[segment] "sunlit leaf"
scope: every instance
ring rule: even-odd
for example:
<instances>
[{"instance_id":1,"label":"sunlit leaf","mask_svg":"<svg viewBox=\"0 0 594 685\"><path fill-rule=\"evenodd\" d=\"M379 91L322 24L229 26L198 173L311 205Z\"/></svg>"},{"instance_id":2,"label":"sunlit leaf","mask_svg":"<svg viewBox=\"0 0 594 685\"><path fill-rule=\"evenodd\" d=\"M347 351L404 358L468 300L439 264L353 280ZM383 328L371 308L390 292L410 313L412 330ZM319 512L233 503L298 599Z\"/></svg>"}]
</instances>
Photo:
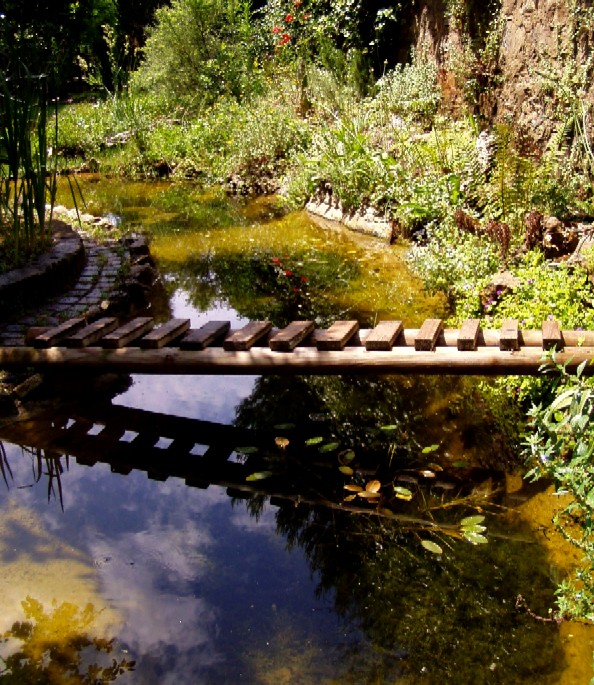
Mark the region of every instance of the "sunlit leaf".
<instances>
[{"instance_id":1,"label":"sunlit leaf","mask_svg":"<svg viewBox=\"0 0 594 685\"><path fill-rule=\"evenodd\" d=\"M349 495L344 497L344 502L348 502L353 501L356 497L356 495L354 493L353 495Z\"/></svg>"},{"instance_id":2,"label":"sunlit leaf","mask_svg":"<svg viewBox=\"0 0 594 685\"><path fill-rule=\"evenodd\" d=\"M435 478L435 474L436 475L433 471L429 470L422 470L419 472L423 477L428 478Z\"/></svg>"},{"instance_id":3,"label":"sunlit leaf","mask_svg":"<svg viewBox=\"0 0 594 685\"><path fill-rule=\"evenodd\" d=\"M259 472L255 472L246 477L246 481L257 481L266 479L272 476L273 474L272 472L268 471L263 471Z\"/></svg>"},{"instance_id":4,"label":"sunlit leaf","mask_svg":"<svg viewBox=\"0 0 594 685\"><path fill-rule=\"evenodd\" d=\"M440 545L431 540L422 540L421 545L428 551L434 554L440 555L444 552Z\"/></svg>"},{"instance_id":5,"label":"sunlit leaf","mask_svg":"<svg viewBox=\"0 0 594 685\"><path fill-rule=\"evenodd\" d=\"M398 499L402 499L408 501L412 499L413 495L411 491L406 488L398 486L394 486L394 491L395 495Z\"/></svg>"},{"instance_id":6,"label":"sunlit leaf","mask_svg":"<svg viewBox=\"0 0 594 685\"><path fill-rule=\"evenodd\" d=\"M339 471L344 474L347 475L352 475L354 474L354 470L350 467L348 466L343 465L339 466Z\"/></svg>"},{"instance_id":7,"label":"sunlit leaf","mask_svg":"<svg viewBox=\"0 0 594 685\"><path fill-rule=\"evenodd\" d=\"M274 426L275 430L291 430L295 428L295 424L291 423L287 423L283 424L279 424Z\"/></svg>"},{"instance_id":8,"label":"sunlit leaf","mask_svg":"<svg viewBox=\"0 0 594 685\"><path fill-rule=\"evenodd\" d=\"M317 436L309 439L305 441L306 446L307 445L315 445L319 444L324 441L322 440L325 439L321 436Z\"/></svg>"},{"instance_id":9,"label":"sunlit leaf","mask_svg":"<svg viewBox=\"0 0 594 685\"><path fill-rule=\"evenodd\" d=\"M351 484L346 484L345 483L344 488L345 489L352 492L359 492L363 491L363 488L357 485Z\"/></svg>"},{"instance_id":10,"label":"sunlit leaf","mask_svg":"<svg viewBox=\"0 0 594 685\"><path fill-rule=\"evenodd\" d=\"M283 437L276 437L275 439L275 443L279 448L284 449L289 445L289 441L287 438Z\"/></svg>"},{"instance_id":11,"label":"sunlit leaf","mask_svg":"<svg viewBox=\"0 0 594 685\"><path fill-rule=\"evenodd\" d=\"M480 534L476 533L469 533L465 535L465 539L469 541L470 543L475 544L488 544L488 539L484 536Z\"/></svg>"},{"instance_id":12,"label":"sunlit leaf","mask_svg":"<svg viewBox=\"0 0 594 685\"><path fill-rule=\"evenodd\" d=\"M368 492L374 493L378 493L381 488L381 482L378 480L372 480L367 483L364 489Z\"/></svg>"},{"instance_id":13,"label":"sunlit leaf","mask_svg":"<svg viewBox=\"0 0 594 685\"><path fill-rule=\"evenodd\" d=\"M355 452L352 450L345 450L339 454L339 460L341 463L346 464L350 463L355 457Z\"/></svg>"},{"instance_id":14,"label":"sunlit leaf","mask_svg":"<svg viewBox=\"0 0 594 685\"><path fill-rule=\"evenodd\" d=\"M332 442L321 446L319 449L320 452L325 453L329 452L334 451L339 447L340 443L336 442Z\"/></svg>"},{"instance_id":15,"label":"sunlit leaf","mask_svg":"<svg viewBox=\"0 0 594 685\"><path fill-rule=\"evenodd\" d=\"M372 500L376 500L380 498L380 494L375 492L365 491L364 491L357 493L357 495L362 498Z\"/></svg>"},{"instance_id":16,"label":"sunlit leaf","mask_svg":"<svg viewBox=\"0 0 594 685\"><path fill-rule=\"evenodd\" d=\"M433 470L434 471L441 472L444 470L443 467L438 464L434 463L431 463L427 465L429 469Z\"/></svg>"},{"instance_id":17,"label":"sunlit leaf","mask_svg":"<svg viewBox=\"0 0 594 685\"><path fill-rule=\"evenodd\" d=\"M438 444L432 444L434 445L427 446L422 449L422 454L427 454L435 451L440 448Z\"/></svg>"},{"instance_id":18,"label":"sunlit leaf","mask_svg":"<svg viewBox=\"0 0 594 685\"><path fill-rule=\"evenodd\" d=\"M236 452L244 454L252 454L258 452L258 448L254 446L247 446L245 447L237 447L235 450Z\"/></svg>"},{"instance_id":19,"label":"sunlit leaf","mask_svg":"<svg viewBox=\"0 0 594 685\"><path fill-rule=\"evenodd\" d=\"M397 430L398 426L395 424L388 424L390 425L385 425L380 427L380 430L386 431L388 432Z\"/></svg>"}]
</instances>

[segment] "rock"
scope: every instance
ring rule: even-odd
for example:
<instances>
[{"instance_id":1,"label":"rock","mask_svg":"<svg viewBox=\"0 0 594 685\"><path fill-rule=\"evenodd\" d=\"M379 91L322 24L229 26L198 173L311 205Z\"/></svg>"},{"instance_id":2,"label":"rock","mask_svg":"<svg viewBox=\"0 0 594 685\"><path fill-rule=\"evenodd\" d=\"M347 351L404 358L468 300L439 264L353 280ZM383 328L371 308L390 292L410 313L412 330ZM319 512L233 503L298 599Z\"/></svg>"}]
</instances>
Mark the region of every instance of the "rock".
<instances>
[{"instance_id":1,"label":"rock","mask_svg":"<svg viewBox=\"0 0 594 685\"><path fill-rule=\"evenodd\" d=\"M558 259L572 254L578 246L579 242L579 234L576 228L572 226L567 226L556 217L551 216L544 219L542 224L543 228L542 248L547 259Z\"/></svg>"}]
</instances>

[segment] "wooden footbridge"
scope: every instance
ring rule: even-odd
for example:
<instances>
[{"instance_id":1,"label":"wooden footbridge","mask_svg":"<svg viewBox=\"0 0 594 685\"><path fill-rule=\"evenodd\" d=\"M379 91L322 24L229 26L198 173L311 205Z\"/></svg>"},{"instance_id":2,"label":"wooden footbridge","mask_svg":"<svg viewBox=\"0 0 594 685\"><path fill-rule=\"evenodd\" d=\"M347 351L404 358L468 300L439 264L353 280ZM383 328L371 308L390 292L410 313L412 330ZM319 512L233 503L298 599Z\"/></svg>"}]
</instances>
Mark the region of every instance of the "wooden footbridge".
<instances>
[{"instance_id":1,"label":"wooden footbridge","mask_svg":"<svg viewBox=\"0 0 594 685\"><path fill-rule=\"evenodd\" d=\"M89 324L84 318L72 319L52 329L30 329L26 346L0 348L0 369L25 368L151 374L190 374L201 375L224 374L288 374L327 375L372 373L377 374L450 374L480 375L537 374L547 351L556 350L556 361L574 370L582 361L587 363L585 373L592 373L591 362L594 358L594 331L562 331L556 321L546 320L540 330L521 330L517 320L506 320L499 330L482 329L478 320L466 320L459 329L446 329L440 319L426 319L419 329L405 329L401 321L381 321L373 329L361 330L357 321L338 321L326 329L316 329L313 321L294 321L281 330L274 329L270 321L252 322L237 330L231 330L229 321L211 321L193 330L188 319L174 319L157 326L151 317L139 317L120 326L116 318L108 317Z\"/></svg>"}]
</instances>

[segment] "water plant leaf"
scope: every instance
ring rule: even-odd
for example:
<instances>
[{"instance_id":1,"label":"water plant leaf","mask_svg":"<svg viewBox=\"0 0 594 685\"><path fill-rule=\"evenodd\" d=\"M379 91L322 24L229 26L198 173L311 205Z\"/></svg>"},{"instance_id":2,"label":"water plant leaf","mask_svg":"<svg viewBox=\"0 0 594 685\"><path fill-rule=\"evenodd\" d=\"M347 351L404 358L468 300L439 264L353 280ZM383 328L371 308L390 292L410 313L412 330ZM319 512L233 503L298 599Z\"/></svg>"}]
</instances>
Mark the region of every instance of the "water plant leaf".
<instances>
[{"instance_id":1,"label":"water plant leaf","mask_svg":"<svg viewBox=\"0 0 594 685\"><path fill-rule=\"evenodd\" d=\"M427 446L422 449L422 454L427 454L435 451L440 448L438 444L432 444L434 445Z\"/></svg>"},{"instance_id":2,"label":"water plant leaf","mask_svg":"<svg viewBox=\"0 0 594 685\"><path fill-rule=\"evenodd\" d=\"M372 480L367 483L365 487L365 491L372 493L378 493L381 488L381 482L378 480Z\"/></svg>"},{"instance_id":3,"label":"water plant leaf","mask_svg":"<svg viewBox=\"0 0 594 685\"><path fill-rule=\"evenodd\" d=\"M376 500L380 498L380 494L376 492L364 491L362 491L357 493L357 497L358 496L362 498L372 500Z\"/></svg>"},{"instance_id":4,"label":"water plant leaf","mask_svg":"<svg viewBox=\"0 0 594 685\"><path fill-rule=\"evenodd\" d=\"M307 439L304 443L309 446L314 445L316 445L322 443L324 439L322 436L318 436Z\"/></svg>"},{"instance_id":5,"label":"water plant leaf","mask_svg":"<svg viewBox=\"0 0 594 685\"><path fill-rule=\"evenodd\" d=\"M325 453L329 452L334 451L339 447L339 443L337 442L331 442L333 443L328 443L321 446L319 449L320 452Z\"/></svg>"},{"instance_id":6,"label":"water plant leaf","mask_svg":"<svg viewBox=\"0 0 594 685\"><path fill-rule=\"evenodd\" d=\"M480 524L485 520L485 516L481 515L476 515L472 516L466 517L459 522L462 527L471 527Z\"/></svg>"},{"instance_id":7,"label":"water plant leaf","mask_svg":"<svg viewBox=\"0 0 594 685\"><path fill-rule=\"evenodd\" d=\"M355 493L351 495L345 496L343 501L345 502L349 502L354 500L356 497Z\"/></svg>"},{"instance_id":8,"label":"water plant leaf","mask_svg":"<svg viewBox=\"0 0 594 685\"><path fill-rule=\"evenodd\" d=\"M254 446L247 446L243 447L239 447L235 448L235 451L239 453L246 454L252 454L258 452L258 448Z\"/></svg>"},{"instance_id":9,"label":"water plant leaf","mask_svg":"<svg viewBox=\"0 0 594 685\"><path fill-rule=\"evenodd\" d=\"M443 554L443 550L441 546L431 540L422 540L421 545L428 551L434 554L439 555Z\"/></svg>"},{"instance_id":10,"label":"water plant leaf","mask_svg":"<svg viewBox=\"0 0 594 685\"><path fill-rule=\"evenodd\" d=\"M283 437L276 437L275 439L275 443L279 448L284 449L289 445L289 441L287 438Z\"/></svg>"},{"instance_id":11,"label":"water plant leaf","mask_svg":"<svg viewBox=\"0 0 594 685\"><path fill-rule=\"evenodd\" d=\"M422 470L418 473L421 473L419 474L426 478L434 478L437 476L436 475L433 471L426 469L424 470Z\"/></svg>"},{"instance_id":12,"label":"water plant leaf","mask_svg":"<svg viewBox=\"0 0 594 685\"><path fill-rule=\"evenodd\" d=\"M397 430L398 426L395 424L388 424L390 425L385 425L380 427L380 430L388 432Z\"/></svg>"},{"instance_id":13,"label":"water plant leaf","mask_svg":"<svg viewBox=\"0 0 594 685\"><path fill-rule=\"evenodd\" d=\"M354 474L354 470L350 467L348 466L343 465L339 466L339 471L344 474L347 475L352 475Z\"/></svg>"},{"instance_id":14,"label":"water plant leaf","mask_svg":"<svg viewBox=\"0 0 594 685\"><path fill-rule=\"evenodd\" d=\"M465 539L473 544L487 544L488 540L485 536L478 533L469 533L465 535Z\"/></svg>"},{"instance_id":15,"label":"water plant leaf","mask_svg":"<svg viewBox=\"0 0 594 685\"><path fill-rule=\"evenodd\" d=\"M413 493L409 489L399 486L394 486L394 491L395 495L398 499L402 499L408 501L412 499Z\"/></svg>"},{"instance_id":16,"label":"water plant leaf","mask_svg":"<svg viewBox=\"0 0 594 685\"><path fill-rule=\"evenodd\" d=\"M257 481L266 479L272 476L274 474L270 471L263 471L259 472L255 472L251 474L246 477L246 481Z\"/></svg>"},{"instance_id":17,"label":"water plant leaf","mask_svg":"<svg viewBox=\"0 0 594 685\"><path fill-rule=\"evenodd\" d=\"M353 492L360 492L364 489L360 486L352 484L345 484L343 489Z\"/></svg>"},{"instance_id":18,"label":"water plant leaf","mask_svg":"<svg viewBox=\"0 0 594 685\"><path fill-rule=\"evenodd\" d=\"M274 426L275 431L276 430L291 430L295 428L295 424L291 423L286 423L282 424L278 424Z\"/></svg>"},{"instance_id":19,"label":"water plant leaf","mask_svg":"<svg viewBox=\"0 0 594 685\"><path fill-rule=\"evenodd\" d=\"M339 459L340 463L345 464L352 462L355 457L355 452L352 450L345 450L339 454Z\"/></svg>"}]
</instances>

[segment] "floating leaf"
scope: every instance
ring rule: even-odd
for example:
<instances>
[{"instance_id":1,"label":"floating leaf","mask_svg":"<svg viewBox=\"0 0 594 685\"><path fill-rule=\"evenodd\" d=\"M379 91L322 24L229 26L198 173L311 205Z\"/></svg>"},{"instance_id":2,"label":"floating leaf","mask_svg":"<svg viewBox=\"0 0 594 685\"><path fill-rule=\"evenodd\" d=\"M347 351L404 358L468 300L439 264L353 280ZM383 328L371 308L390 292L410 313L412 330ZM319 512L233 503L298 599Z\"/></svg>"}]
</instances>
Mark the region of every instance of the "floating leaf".
<instances>
[{"instance_id":1,"label":"floating leaf","mask_svg":"<svg viewBox=\"0 0 594 685\"><path fill-rule=\"evenodd\" d=\"M398 426L395 424L388 424L390 425L385 425L380 427L380 430L389 432L397 430Z\"/></svg>"},{"instance_id":2,"label":"floating leaf","mask_svg":"<svg viewBox=\"0 0 594 685\"><path fill-rule=\"evenodd\" d=\"M276 437L275 439L275 443L279 448L284 449L289 445L289 441L287 438L283 437Z\"/></svg>"},{"instance_id":3,"label":"floating leaf","mask_svg":"<svg viewBox=\"0 0 594 685\"><path fill-rule=\"evenodd\" d=\"M413 493L409 489L402 487L398 486L394 486L394 491L395 495L398 499L402 499L408 501L412 499Z\"/></svg>"},{"instance_id":4,"label":"floating leaf","mask_svg":"<svg viewBox=\"0 0 594 685\"><path fill-rule=\"evenodd\" d=\"M431 463L427 465L428 468L434 471L441 472L444 470L442 466L438 464L434 463Z\"/></svg>"},{"instance_id":5,"label":"floating leaf","mask_svg":"<svg viewBox=\"0 0 594 685\"><path fill-rule=\"evenodd\" d=\"M469 541L470 543L475 544L488 544L488 539L484 536L480 534L476 533L469 533L465 535L465 539Z\"/></svg>"},{"instance_id":6,"label":"floating leaf","mask_svg":"<svg viewBox=\"0 0 594 685\"><path fill-rule=\"evenodd\" d=\"M260 472L257 472L253 473L246 477L246 481L257 481L266 479L272 476L274 474L270 471L264 471Z\"/></svg>"},{"instance_id":7,"label":"floating leaf","mask_svg":"<svg viewBox=\"0 0 594 685\"><path fill-rule=\"evenodd\" d=\"M239 447L235 448L235 451L239 453L246 454L252 454L258 452L258 448L254 446L248 446L244 447Z\"/></svg>"},{"instance_id":8,"label":"floating leaf","mask_svg":"<svg viewBox=\"0 0 594 685\"><path fill-rule=\"evenodd\" d=\"M440 555L444 552L440 545L430 540L422 540L421 545L428 551L434 554Z\"/></svg>"},{"instance_id":9,"label":"floating leaf","mask_svg":"<svg viewBox=\"0 0 594 685\"><path fill-rule=\"evenodd\" d=\"M295 428L295 424L291 423L286 423L282 424L278 424L274 426L275 430L291 430Z\"/></svg>"},{"instance_id":10,"label":"floating leaf","mask_svg":"<svg viewBox=\"0 0 594 685\"><path fill-rule=\"evenodd\" d=\"M419 472L423 477L428 478L435 478L436 474L433 471L429 470L422 470Z\"/></svg>"},{"instance_id":11,"label":"floating leaf","mask_svg":"<svg viewBox=\"0 0 594 685\"><path fill-rule=\"evenodd\" d=\"M485 516L481 515L470 516L465 518L460 521L460 525L463 527L467 527L474 526L481 523L485 520Z\"/></svg>"},{"instance_id":12,"label":"floating leaf","mask_svg":"<svg viewBox=\"0 0 594 685\"><path fill-rule=\"evenodd\" d=\"M376 492L364 491L360 492L358 492L357 495L362 498L372 500L376 500L380 498L380 494Z\"/></svg>"},{"instance_id":13,"label":"floating leaf","mask_svg":"<svg viewBox=\"0 0 594 685\"><path fill-rule=\"evenodd\" d=\"M316 436L309 439L305 441L305 444L310 446L312 445L316 445L322 443L324 438L320 436Z\"/></svg>"},{"instance_id":14,"label":"floating leaf","mask_svg":"<svg viewBox=\"0 0 594 685\"><path fill-rule=\"evenodd\" d=\"M350 463L355 457L355 452L352 450L345 450L339 454L339 460L341 463L346 464Z\"/></svg>"},{"instance_id":15,"label":"floating leaf","mask_svg":"<svg viewBox=\"0 0 594 685\"><path fill-rule=\"evenodd\" d=\"M345 496L343 501L345 502L349 502L354 500L356 497L356 495L352 494L354 495L351 495Z\"/></svg>"},{"instance_id":16,"label":"floating leaf","mask_svg":"<svg viewBox=\"0 0 594 685\"><path fill-rule=\"evenodd\" d=\"M422 449L422 454L427 454L435 451L440 448L438 444L432 444L434 445L427 446Z\"/></svg>"},{"instance_id":17,"label":"floating leaf","mask_svg":"<svg viewBox=\"0 0 594 685\"><path fill-rule=\"evenodd\" d=\"M339 466L339 471L344 474L347 475L352 475L354 474L354 470L350 467L348 466L343 465Z\"/></svg>"},{"instance_id":18,"label":"floating leaf","mask_svg":"<svg viewBox=\"0 0 594 685\"><path fill-rule=\"evenodd\" d=\"M339 447L340 443L336 442L332 442L321 446L319 449L320 452L325 453L329 452L334 451Z\"/></svg>"},{"instance_id":19,"label":"floating leaf","mask_svg":"<svg viewBox=\"0 0 594 685\"><path fill-rule=\"evenodd\" d=\"M381 488L381 482L378 480L372 480L367 483L364 489L368 492L374 493L378 493Z\"/></svg>"},{"instance_id":20,"label":"floating leaf","mask_svg":"<svg viewBox=\"0 0 594 685\"><path fill-rule=\"evenodd\" d=\"M359 492L363 491L363 488L357 485L351 484L346 484L345 483L344 488L345 489L352 492Z\"/></svg>"},{"instance_id":21,"label":"floating leaf","mask_svg":"<svg viewBox=\"0 0 594 685\"><path fill-rule=\"evenodd\" d=\"M469 465L469 463L465 461L457 461L452 463L452 466L456 468L467 468Z\"/></svg>"}]
</instances>

